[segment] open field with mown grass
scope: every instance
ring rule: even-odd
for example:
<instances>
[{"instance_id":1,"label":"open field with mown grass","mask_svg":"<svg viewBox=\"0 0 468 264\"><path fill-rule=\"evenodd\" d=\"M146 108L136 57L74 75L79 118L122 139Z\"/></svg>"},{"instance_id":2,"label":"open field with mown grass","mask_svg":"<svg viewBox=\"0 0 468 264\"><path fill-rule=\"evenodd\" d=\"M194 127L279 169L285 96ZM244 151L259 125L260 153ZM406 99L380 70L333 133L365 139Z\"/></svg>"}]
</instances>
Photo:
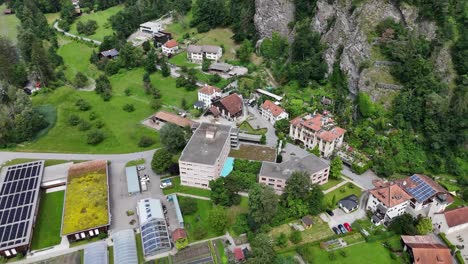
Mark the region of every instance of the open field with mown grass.
<instances>
[{"instance_id":1,"label":"open field with mown grass","mask_svg":"<svg viewBox=\"0 0 468 264\"><path fill-rule=\"evenodd\" d=\"M339 200L352 194L354 194L359 197L361 194L361 189L353 184L352 183L348 183L333 191L326 194L324 198L324 203L327 207L331 208L335 208L337 207L336 202L337 204ZM335 196L335 204L331 204L334 196Z\"/></svg>"},{"instance_id":2,"label":"open field with mown grass","mask_svg":"<svg viewBox=\"0 0 468 264\"><path fill-rule=\"evenodd\" d=\"M6 37L8 39L16 43L17 39L17 26L19 26L20 22L18 18L17 18L15 14L7 15L3 13L6 8L6 4L2 4L4 5L0 5L0 36Z\"/></svg>"},{"instance_id":3,"label":"open field with mown grass","mask_svg":"<svg viewBox=\"0 0 468 264\"><path fill-rule=\"evenodd\" d=\"M56 192L48 193L42 192L40 201L39 212L35 226L33 236L31 247L33 250L45 248L60 244L61 240L60 231L61 230L62 212L64 200L64 191L58 191Z\"/></svg>"},{"instance_id":4,"label":"open field with mown grass","mask_svg":"<svg viewBox=\"0 0 468 264\"><path fill-rule=\"evenodd\" d=\"M123 5L119 5L107 9L102 11L98 11L93 13L87 14L85 13L75 20L75 21L71 26L69 32L73 34L81 36L100 41L103 41L104 37L113 34L113 31L108 19L112 16L116 14L123 9ZM98 23L98 27L95 34L87 36L79 34L76 29L76 25L79 20L84 23L89 20L94 20Z\"/></svg>"}]
</instances>

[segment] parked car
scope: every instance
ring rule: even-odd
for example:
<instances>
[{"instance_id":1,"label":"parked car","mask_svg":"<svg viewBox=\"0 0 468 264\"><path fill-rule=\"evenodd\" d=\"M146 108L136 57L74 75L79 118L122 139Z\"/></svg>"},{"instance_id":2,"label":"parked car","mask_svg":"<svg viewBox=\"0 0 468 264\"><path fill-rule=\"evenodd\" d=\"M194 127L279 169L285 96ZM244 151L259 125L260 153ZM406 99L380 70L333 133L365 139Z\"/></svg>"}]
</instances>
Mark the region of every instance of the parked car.
<instances>
[{"instance_id":1,"label":"parked car","mask_svg":"<svg viewBox=\"0 0 468 264\"><path fill-rule=\"evenodd\" d=\"M341 224L339 224L338 227L340 229L341 233L345 234L347 232L343 225Z\"/></svg>"},{"instance_id":2,"label":"parked car","mask_svg":"<svg viewBox=\"0 0 468 264\"><path fill-rule=\"evenodd\" d=\"M343 224L347 231L350 232L352 231L352 229L349 223L345 223Z\"/></svg>"},{"instance_id":3,"label":"parked car","mask_svg":"<svg viewBox=\"0 0 468 264\"><path fill-rule=\"evenodd\" d=\"M138 167L137 165L137 170L140 171L145 169L145 166L143 165L139 165Z\"/></svg>"},{"instance_id":4,"label":"parked car","mask_svg":"<svg viewBox=\"0 0 468 264\"><path fill-rule=\"evenodd\" d=\"M339 229L337 227L333 227L332 230L336 233L334 234L338 234L337 235L341 233Z\"/></svg>"},{"instance_id":5,"label":"parked car","mask_svg":"<svg viewBox=\"0 0 468 264\"><path fill-rule=\"evenodd\" d=\"M334 214L332 210L326 210L327 214L331 216L334 216Z\"/></svg>"},{"instance_id":6,"label":"parked car","mask_svg":"<svg viewBox=\"0 0 468 264\"><path fill-rule=\"evenodd\" d=\"M172 186L172 182L170 181L163 181L165 182L161 182L160 187L162 189Z\"/></svg>"}]
</instances>

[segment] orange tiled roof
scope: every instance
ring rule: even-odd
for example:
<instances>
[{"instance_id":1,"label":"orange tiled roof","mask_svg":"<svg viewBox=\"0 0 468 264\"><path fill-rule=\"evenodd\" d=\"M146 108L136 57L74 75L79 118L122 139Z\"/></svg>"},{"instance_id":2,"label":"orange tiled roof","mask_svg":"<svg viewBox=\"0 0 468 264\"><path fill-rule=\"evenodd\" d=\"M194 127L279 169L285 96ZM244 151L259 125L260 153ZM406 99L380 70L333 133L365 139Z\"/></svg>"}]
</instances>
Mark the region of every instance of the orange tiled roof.
<instances>
[{"instance_id":1,"label":"orange tiled roof","mask_svg":"<svg viewBox=\"0 0 468 264\"><path fill-rule=\"evenodd\" d=\"M449 250L446 246L439 243L431 236L401 236L402 241L406 244L413 253L414 263L419 264L452 264L452 257Z\"/></svg>"},{"instance_id":2,"label":"orange tiled roof","mask_svg":"<svg viewBox=\"0 0 468 264\"><path fill-rule=\"evenodd\" d=\"M328 124L333 123L333 119L330 118L324 119L327 118L320 114L317 114L310 118L305 120L301 117L297 117L293 119L290 123L294 126L303 126L310 130L313 130L314 132L318 132L317 136L325 141L330 142L342 136L346 131L345 129L336 126L329 130L323 129L322 121Z\"/></svg>"},{"instance_id":3,"label":"orange tiled roof","mask_svg":"<svg viewBox=\"0 0 468 264\"><path fill-rule=\"evenodd\" d=\"M404 191L398 184L393 184L385 187L377 188L370 190L370 193L380 201L387 207L390 208L402 203L411 199L411 196Z\"/></svg>"},{"instance_id":4,"label":"orange tiled roof","mask_svg":"<svg viewBox=\"0 0 468 264\"><path fill-rule=\"evenodd\" d=\"M468 207L465 206L460 208L447 211L443 212L444 215L446 220L449 227L452 227L468 223Z\"/></svg>"},{"instance_id":5,"label":"orange tiled roof","mask_svg":"<svg viewBox=\"0 0 468 264\"><path fill-rule=\"evenodd\" d=\"M211 95L215 93L216 92L221 92L221 89L218 88L213 86L207 85L205 85L205 86L198 90L198 92L205 94Z\"/></svg>"},{"instance_id":6,"label":"orange tiled roof","mask_svg":"<svg viewBox=\"0 0 468 264\"><path fill-rule=\"evenodd\" d=\"M176 241L182 238L187 238L187 234L185 230L186 229L181 228L177 228L179 229L174 230L172 234L173 240Z\"/></svg>"},{"instance_id":7,"label":"orange tiled roof","mask_svg":"<svg viewBox=\"0 0 468 264\"><path fill-rule=\"evenodd\" d=\"M232 116L233 116L237 115L241 110L242 112L242 105L243 103L241 98L235 93L221 99L220 102Z\"/></svg>"},{"instance_id":8,"label":"orange tiled roof","mask_svg":"<svg viewBox=\"0 0 468 264\"><path fill-rule=\"evenodd\" d=\"M171 40L167 41L164 45L166 46L164 47L171 48L178 46L178 42L174 40Z\"/></svg>"},{"instance_id":9,"label":"orange tiled roof","mask_svg":"<svg viewBox=\"0 0 468 264\"><path fill-rule=\"evenodd\" d=\"M268 110L271 111L272 115L275 117L279 116L280 114L284 112L284 109L279 106L275 104L271 101L270 100L266 100L262 105L262 107L264 110Z\"/></svg>"},{"instance_id":10,"label":"orange tiled roof","mask_svg":"<svg viewBox=\"0 0 468 264\"><path fill-rule=\"evenodd\" d=\"M175 124L181 127L190 126L194 123L192 120L185 118L182 117L172 113L161 111L159 112L157 112L155 116L156 118L165 121L163 122L167 122Z\"/></svg>"}]
</instances>

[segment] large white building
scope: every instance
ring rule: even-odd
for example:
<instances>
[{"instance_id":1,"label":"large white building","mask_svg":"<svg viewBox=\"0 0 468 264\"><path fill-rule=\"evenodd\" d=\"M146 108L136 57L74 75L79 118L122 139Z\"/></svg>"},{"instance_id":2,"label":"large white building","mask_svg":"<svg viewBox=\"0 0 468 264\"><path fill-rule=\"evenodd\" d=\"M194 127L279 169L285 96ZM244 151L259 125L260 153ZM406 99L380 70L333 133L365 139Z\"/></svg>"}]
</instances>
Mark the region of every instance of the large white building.
<instances>
[{"instance_id":1,"label":"large white building","mask_svg":"<svg viewBox=\"0 0 468 264\"><path fill-rule=\"evenodd\" d=\"M437 213L432 217L433 227L437 230L444 233L448 234L456 232L460 232L463 229L468 229L468 207L463 207L447 211L441 213Z\"/></svg>"},{"instance_id":2,"label":"large white building","mask_svg":"<svg viewBox=\"0 0 468 264\"><path fill-rule=\"evenodd\" d=\"M205 85L205 86L199 89L198 92L198 101L203 103L203 107L201 108L207 108L211 107L213 100L221 97L221 89L218 88L213 86L207 85Z\"/></svg>"},{"instance_id":3,"label":"large white building","mask_svg":"<svg viewBox=\"0 0 468 264\"><path fill-rule=\"evenodd\" d=\"M187 59L192 62L195 63L202 63L204 58L210 60L218 62L222 56L222 48L218 46L204 45L201 46L197 45L189 45L187 48Z\"/></svg>"},{"instance_id":4,"label":"large white building","mask_svg":"<svg viewBox=\"0 0 468 264\"><path fill-rule=\"evenodd\" d=\"M369 197L366 208L374 213L372 220L375 224L385 223L389 222L394 218L403 214L408 213L414 217L423 216L432 218L436 214L442 212L453 200L450 193L426 175L415 174L409 177L390 183L375 182L377 187L369 191Z\"/></svg>"},{"instance_id":5,"label":"large white building","mask_svg":"<svg viewBox=\"0 0 468 264\"><path fill-rule=\"evenodd\" d=\"M281 107L269 100L267 100L262 104L261 109L261 113L263 118L267 119L270 123L274 125L277 121L283 119L287 119L289 118L289 114Z\"/></svg>"},{"instance_id":6,"label":"large white building","mask_svg":"<svg viewBox=\"0 0 468 264\"><path fill-rule=\"evenodd\" d=\"M151 22L147 22L140 24L140 32L148 33L153 35L154 34L158 33L159 31L163 30L162 24L157 22L153 22L149 21Z\"/></svg>"},{"instance_id":7,"label":"large white building","mask_svg":"<svg viewBox=\"0 0 468 264\"><path fill-rule=\"evenodd\" d=\"M181 185L209 189L209 182L220 177L221 172L230 150L231 144L238 144L234 134L239 132L238 130L229 126L206 123L201 123L195 131L182 153L179 159L179 165Z\"/></svg>"},{"instance_id":8,"label":"large white building","mask_svg":"<svg viewBox=\"0 0 468 264\"><path fill-rule=\"evenodd\" d=\"M316 114L297 117L290 122L290 131L289 136L294 140L301 142L306 147L312 149L316 147L320 150L321 157L330 157L334 150L342 146L346 130L336 126L333 120L326 111L322 114Z\"/></svg>"}]
</instances>

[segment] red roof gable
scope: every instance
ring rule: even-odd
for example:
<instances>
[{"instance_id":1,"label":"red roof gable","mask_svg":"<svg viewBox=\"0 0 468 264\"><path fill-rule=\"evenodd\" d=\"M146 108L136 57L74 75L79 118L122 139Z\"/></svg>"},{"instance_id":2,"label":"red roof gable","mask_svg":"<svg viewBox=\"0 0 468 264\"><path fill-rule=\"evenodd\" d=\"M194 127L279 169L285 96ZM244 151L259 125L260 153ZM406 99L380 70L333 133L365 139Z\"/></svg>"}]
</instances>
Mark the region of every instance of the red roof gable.
<instances>
[{"instance_id":1,"label":"red roof gable","mask_svg":"<svg viewBox=\"0 0 468 264\"><path fill-rule=\"evenodd\" d=\"M398 184L392 184L392 185L380 188L377 188L370 190L370 193L380 201L388 208L390 208L402 203L411 199L411 196L406 193Z\"/></svg>"},{"instance_id":2,"label":"red roof gable","mask_svg":"<svg viewBox=\"0 0 468 264\"><path fill-rule=\"evenodd\" d=\"M213 86L207 85L206 85L197 91L200 93L207 94L207 95L211 95L215 93L216 92L221 92L221 89L218 88Z\"/></svg>"},{"instance_id":3,"label":"red roof gable","mask_svg":"<svg viewBox=\"0 0 468 264\"><path fill-rule=\"evenodd\" d=\"M179 229L174 230L172 234L173 240L176 241L180 239L187 238L187 234L185 230L186 229L181 228L177 228Z\"/></svg>"},{"instance_id":4,"label":"red roof gable","mask_svg":"<svg viewBox=\"0 0 468 264\"><path fill-rule=\"evenodd\" d=\"M245 259L244 254L241 248L236 248L234 249L234 253L236 260L240 261Z\"/></svg>"},{"instance_id":5,"label":"red roof gable","mask_svg":"<svg viewBox=\"0 0 468 264\"><path fill-rule=\"evenodd\" d=\"M468 207L465 206L460 208L447 211L444 212L445 217L448 227L452 227L468 223Z\"/></svg>"},{"instance_id":6,"label":"red roof gable","mask_svg":"<svg viewBox=\"0 0 468 264\"><path fill-rule=\"evenodd\" d=\"M236 115L240 112L242 111L242 107L243 103L241 97L235 93L221 99L220 102L226 109L230 114L231 116L235 116Z\"/></svg>"},{"instance_id":7,"label":"red roof gable","mask_svg":"<svg viewBox=\"0 0 468 264\"><path fill-rule=\"evenodd\" d=\"M178 42L174 40L171 40L167 41L164 45L166 46L164 47L171 48L178 46Z\"/></svg>"},{"instance_id":8,"label":"red roof gable","mask_svg":"<svg viewBox=\"0 0 468 264\"><path fill-rule=\"evenodd\" d=\"M280 114L284 112L284 109L279 106L275 104L271 101L270 100L266 100L262 105L262 109L267 110L269 110L275 118L276 117L280 115Z\"/></svg>"}]
</instances>

